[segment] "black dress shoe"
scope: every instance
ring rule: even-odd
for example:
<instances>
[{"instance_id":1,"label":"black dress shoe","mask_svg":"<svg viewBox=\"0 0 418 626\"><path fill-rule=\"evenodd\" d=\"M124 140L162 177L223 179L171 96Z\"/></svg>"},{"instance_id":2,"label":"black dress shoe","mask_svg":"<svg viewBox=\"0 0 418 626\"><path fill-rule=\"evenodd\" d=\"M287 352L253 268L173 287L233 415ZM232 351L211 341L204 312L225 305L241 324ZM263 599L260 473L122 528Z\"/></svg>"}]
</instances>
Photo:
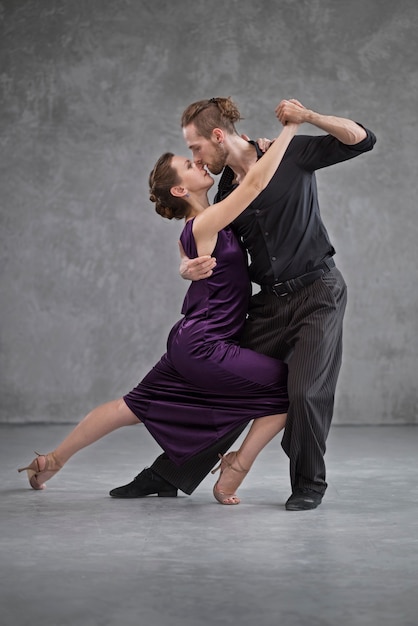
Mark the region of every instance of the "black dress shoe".
<instances>
[{"instance_id":1,"label":"black dress shoe","mask_svg":"<svg viewBox=\"0 0 418 626\"><path fill-rule=\"evenodd\" d=\"M156 494L160 497L176 497L178 492L177 488L176 488L157 474L150 468L145 468L141 473L137 475L133 481L126 485L114 489L109 492L110 496L118 498L138 498Z\"/></svg>"},{"instance_id":2,"label":"black dress shoe","mask_svg":"<svg viewBox=\"0 0 418 626\"><path fill-rule=\"evenodd\" d=\"M321 504L323 494L308 488L297 488L292 494L287 501L285 505L286 510L293 511L297 511L314 509Z\"/></svg>"}]
</instances>

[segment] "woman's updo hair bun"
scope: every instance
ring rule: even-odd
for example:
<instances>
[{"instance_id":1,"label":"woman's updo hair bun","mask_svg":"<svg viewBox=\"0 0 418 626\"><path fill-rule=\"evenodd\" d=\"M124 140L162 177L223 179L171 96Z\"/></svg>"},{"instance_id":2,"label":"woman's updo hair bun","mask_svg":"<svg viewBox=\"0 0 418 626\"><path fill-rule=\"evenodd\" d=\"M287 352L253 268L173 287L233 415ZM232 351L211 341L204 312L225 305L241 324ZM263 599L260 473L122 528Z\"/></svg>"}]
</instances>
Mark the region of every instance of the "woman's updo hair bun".
<instances>
[{"instance_id":1,"label":"woman's updo hair bun","mask_svg":"<svg viewBox=\"0 0 418 626\"><path fill-rule=\"evenodd\" d=\"M172 159L174 154L169 152L164 154L159 158L149 176L150 201L154 203L156 212L163 217L169 219L182 219L187 215L188 209L188 203L183 198L173 196L170 191L172 187L180 184L180 180L176 171L172 166Z\"/></svg>"}]
</instances>

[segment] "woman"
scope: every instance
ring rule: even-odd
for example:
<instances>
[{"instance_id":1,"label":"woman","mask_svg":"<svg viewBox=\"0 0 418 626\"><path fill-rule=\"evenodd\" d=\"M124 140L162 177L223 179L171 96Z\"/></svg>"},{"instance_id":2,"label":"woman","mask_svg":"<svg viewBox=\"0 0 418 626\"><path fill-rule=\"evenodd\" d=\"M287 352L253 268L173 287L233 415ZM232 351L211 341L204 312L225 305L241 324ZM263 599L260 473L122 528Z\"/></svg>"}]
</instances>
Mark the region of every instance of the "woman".
<instances>
[{"instance_id":1,"label":"woman","mask_svg":"<svg viewBox=\"0 0 418 626\"><path fill-rule=\"evenodd\" d=\"M184 301L182 312L184 316L171 330L167 345L167 352L138 386L125 396L97 407L84 418L52 453L37 456L29 466L17 471L27 470L32 489L43 489L45 482L61 469L73 454L117 428L142 422L173 461L181 464L239 425L256 418L240 449L222 457L220 465L221 474L214 488L214 496L222 504L239 504L239 499L234 493L260 451L285 425L287 405L286 366L278 360L239 347L238 340L243 327L250 294L250 286L245 252L228 226L258 195L269 183L297 129L297 124L288 124L265 155L250 170L241 184L222 202L209 206L207 193L213 184L211 176L188 159L167 153L159 159L150 175L150 198L156 205L156 211L165 218L186 219L180 242L189 257L215 254L218 262L211 277L191 284Z\"/></svg>"}]
</instances>

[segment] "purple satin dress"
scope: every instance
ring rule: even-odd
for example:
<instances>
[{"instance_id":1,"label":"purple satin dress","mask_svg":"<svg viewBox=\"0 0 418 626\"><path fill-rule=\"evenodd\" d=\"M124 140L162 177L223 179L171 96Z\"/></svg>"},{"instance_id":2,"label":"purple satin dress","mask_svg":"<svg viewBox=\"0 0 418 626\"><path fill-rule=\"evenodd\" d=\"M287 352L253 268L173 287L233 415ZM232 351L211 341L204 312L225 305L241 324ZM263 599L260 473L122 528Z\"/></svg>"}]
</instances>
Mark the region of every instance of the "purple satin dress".
<instances>
[{"instance_id":1,"label":"purple satin dress","mask_svg":"<svg viewBox=\"0 0 418 626\"><path fill-rule=\"evenodd\" d=\"M287 412L288 405L287 388L287 367L283 362L239 346L238 341L244 325L251 289L248 273L246 253L230 228L220 231L213 255L218 261L211 278L191 283L185 298L182 310L184 317L176 323L169 334L166 353L139 385L124 397L126 403L148 430L174 463L180 465L241 424L258 417ZM186 254L192 259L198 255L192 231L193 219L186 223L180 238Z\"/></svg>"}]
</instances>

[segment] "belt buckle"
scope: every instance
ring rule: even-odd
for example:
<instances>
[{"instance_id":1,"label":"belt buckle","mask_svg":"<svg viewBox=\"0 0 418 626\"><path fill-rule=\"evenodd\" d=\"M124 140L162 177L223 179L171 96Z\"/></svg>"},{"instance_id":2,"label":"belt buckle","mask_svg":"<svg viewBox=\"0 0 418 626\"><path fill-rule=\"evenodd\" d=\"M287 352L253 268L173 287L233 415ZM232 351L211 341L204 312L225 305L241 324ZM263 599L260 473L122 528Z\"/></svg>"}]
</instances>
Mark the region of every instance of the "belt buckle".
<instances>
[{"instance_id":1,"label":"belt buckle","mask_svg":"<svg viewBox=\"0 0 418 626\"><path fill-rule=\"evenodd\" d=\"M287 291L283 293L278 293L276 292L276 288L281 286L285 284L284 282L279 282L281 283L275 283L272 287L273 292L276 296L277 297L283 297L289 295L289 294L291 292Z\"/></svg>"}]
</instances>

